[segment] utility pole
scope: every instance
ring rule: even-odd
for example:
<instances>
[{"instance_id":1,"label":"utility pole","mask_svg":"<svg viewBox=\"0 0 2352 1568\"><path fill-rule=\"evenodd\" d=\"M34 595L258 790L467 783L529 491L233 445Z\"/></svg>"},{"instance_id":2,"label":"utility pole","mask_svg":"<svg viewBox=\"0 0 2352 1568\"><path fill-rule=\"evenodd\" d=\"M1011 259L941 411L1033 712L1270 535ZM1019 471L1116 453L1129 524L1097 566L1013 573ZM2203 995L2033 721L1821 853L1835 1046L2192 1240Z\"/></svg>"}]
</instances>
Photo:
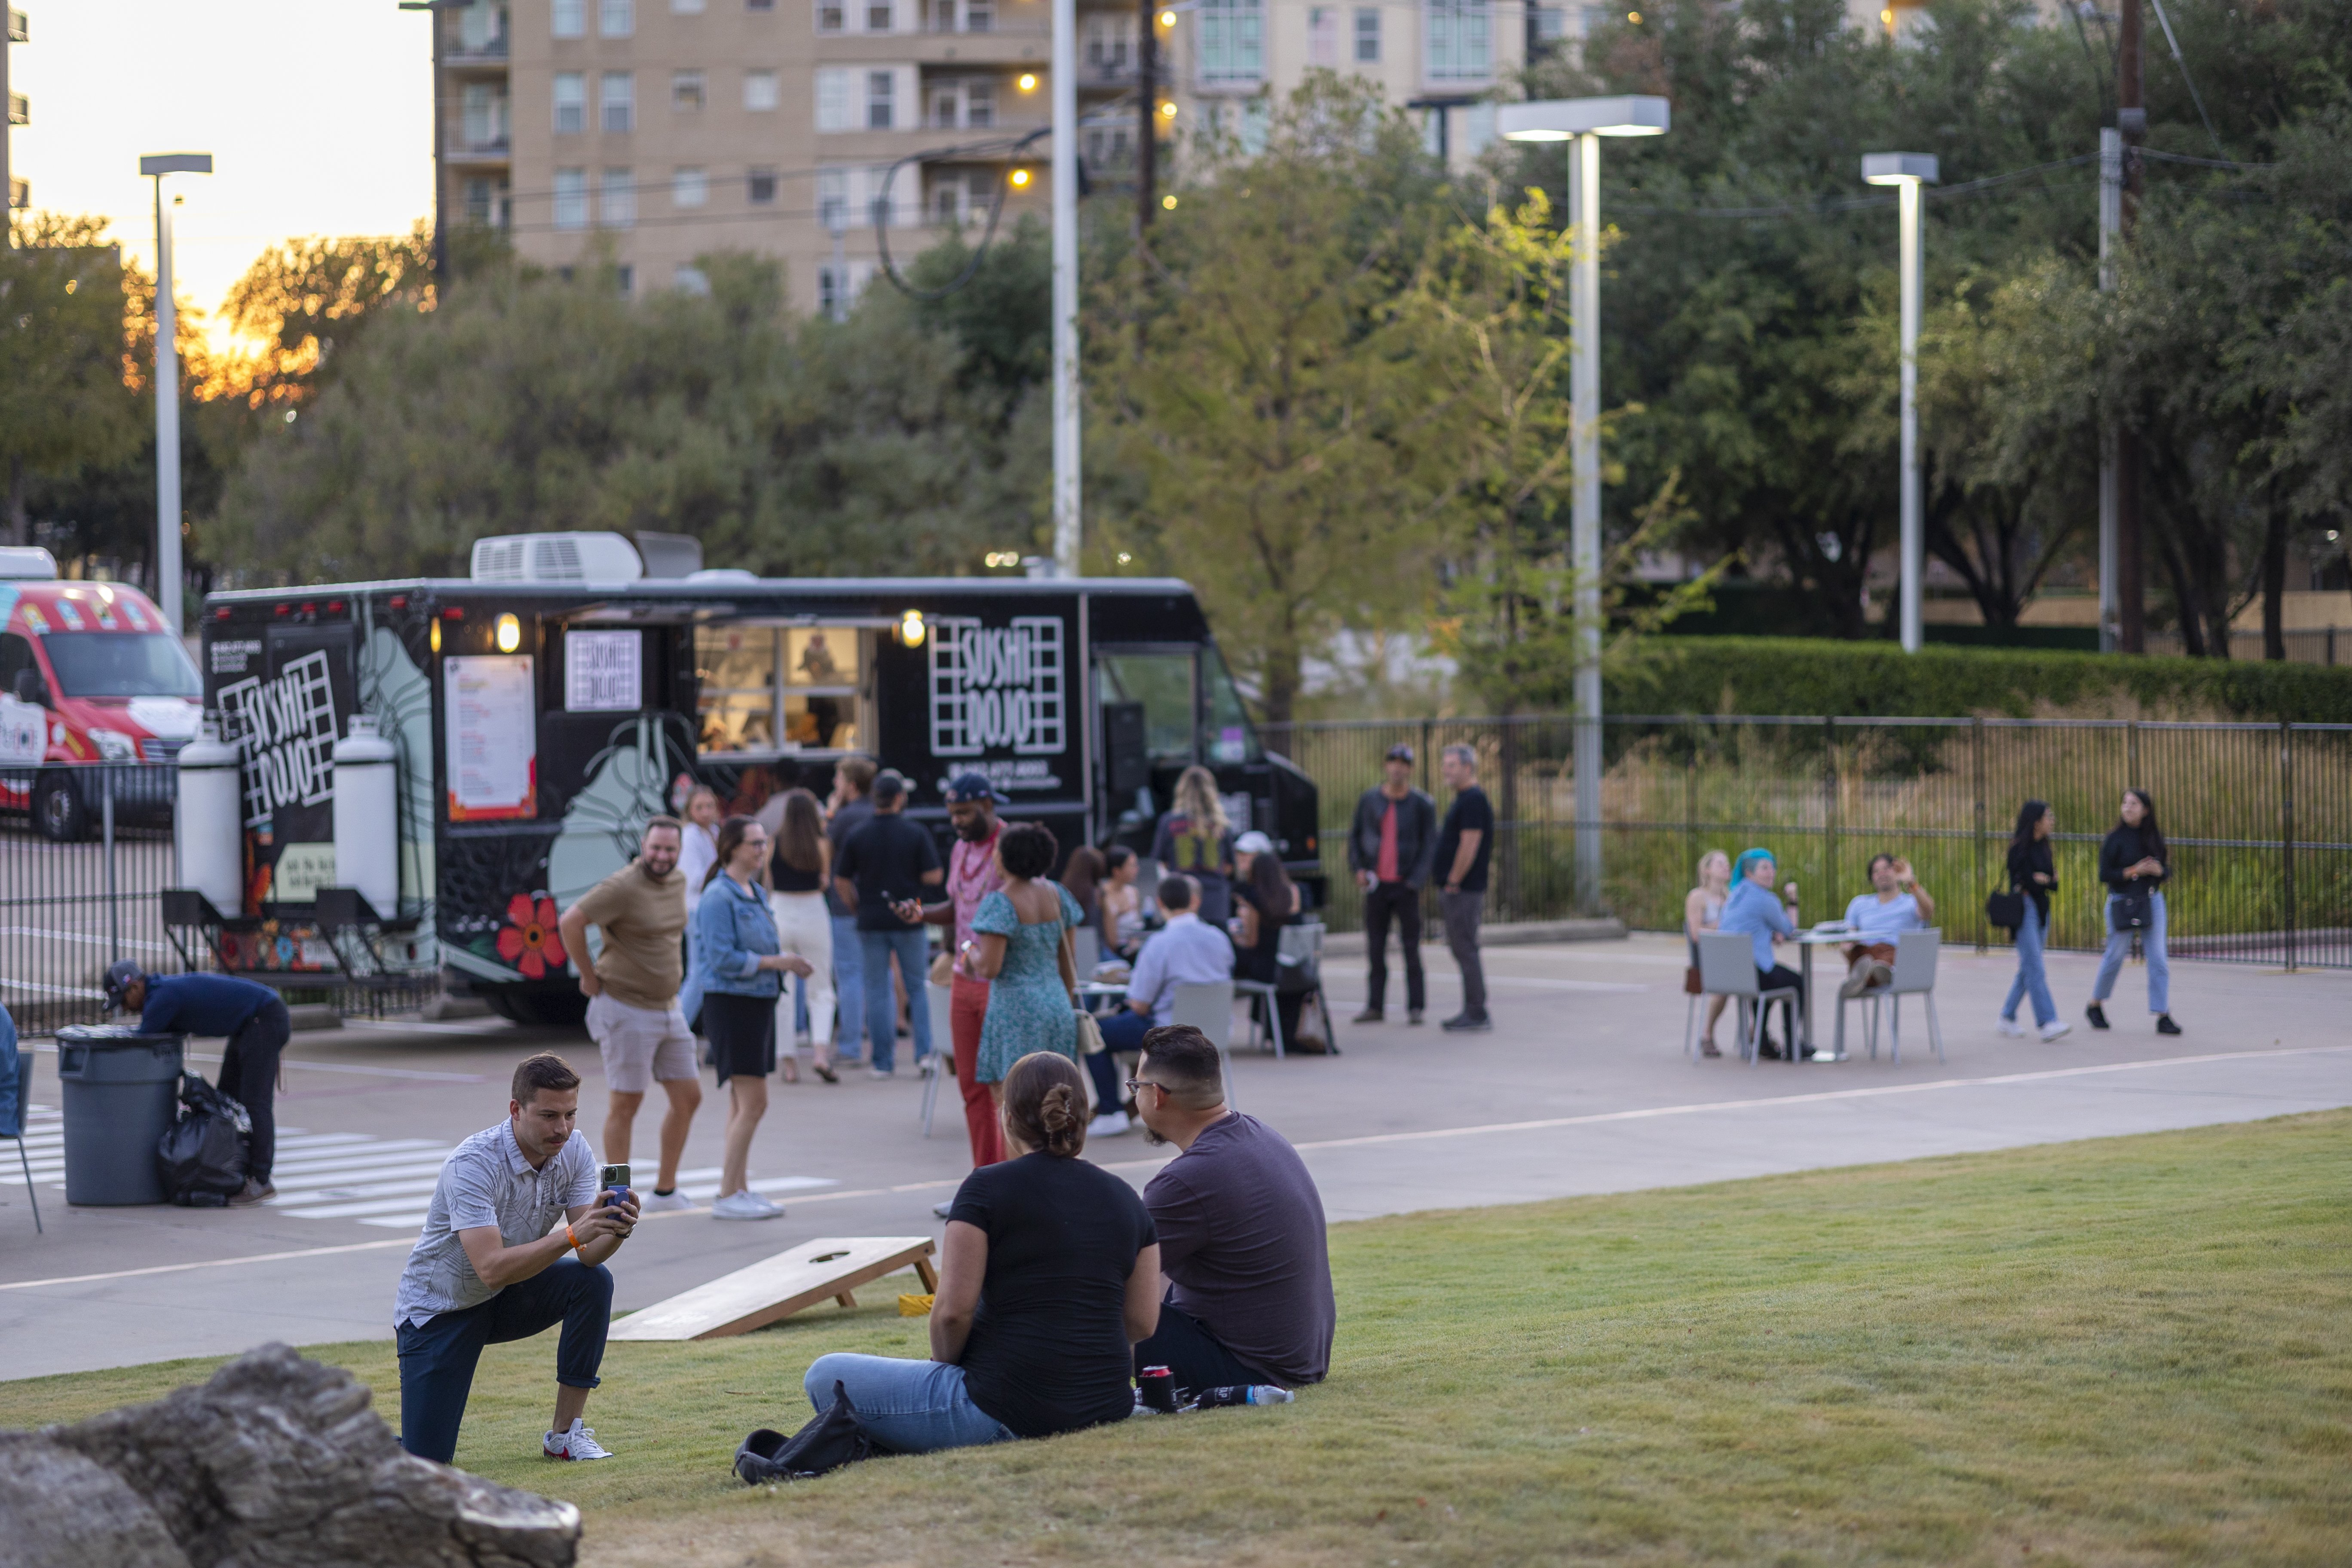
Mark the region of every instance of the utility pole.
<instances>
[{"instance_id":1,"label":"utility pole","mask_svg":"<svg viewBox=\"0 0 2352 1568\"><path fill-rule=\"evenodd\" d=\"M2116 640L2120 651L2133 655L2146 652L2143 481L2144 458L2137 434L2118 425L2114 442L2115 569L2116 577ZM2142 163L2136 151L2146 133L2147 121L2142 85L2142 26L2140 0L2121 0L2117 74L2117 126L2122 177L2118 204L2118 231L2126 241L2134 230L2143 185Z\"/></svg>"},{"instance_id":2,"label":"utility pole","mask_svg":"<svg viewBox=\"0 0 2352 1568\"><path fill-rule=\"evenodd\" d=\"M1159 116L1156 87L1158 75L1157 14L1160 0L1138 0L1139 34L1137 57L1139 145L1137 151L1138 203L1137 233L1141 237L1153 220L1157 206L1157 126Z\"/></svg>"},{"instance_id":3,"label":"utility pole","mask_svg":"<svg viewBox=\"0 0 2352 1568\"><path fill-rule=\"evenodd\" d=\"M1054 554L1057 576L1077 576L1081 539L1080 496L1080 414L1077 358L1077 231L1076 57L1075 0L1053 0L1051 68L1052 152L1052 368Z\"/></svg>"},{"instance_id":4,"label":"utility pole","mask_svg":"<svg viewBox=\"0 0 2352 1568\"><path fill-rule=\"evenodd\" d=\"M2111 410L2100 433L2100 458L2098 500L2099 595L2099 647L2103 653L2115 653L2120 646L2116 440L2117 432ZM2123 153L2120 132L2111 127L2100 130L2099 237L2099 286L2102 292L2113 292L2117 278L2116 244L2121 226Z\"/></svg>"},{"instance_id":5,"label":"utility pole","mask_svg":"<svg viewBox=\"0 0 2352 1568\"><path fill-rule=\"evenodd\" d=\"M1573 687L1578 716L1572 737L1577 821L1575 849L1580 906L1587 913L1600 910L1601 893L1601 773L1603 765L1601 596L1602 485L1600 458L1601 374L1600 268L1600 135L1585 131L1570 144L1569 193L1575 234L1570 272L1572 496L1571 552L1577 659Z\"/></svg>"},{"instance_id":6,"label":"utility pole","mask_svg":"<svg viewBox=\"0 0 2352 1568\"><path fill-rule=\"evenodd\" d=\"M180 391L173 271L172 204L167 202L162 177L173 173L212 174L213 159L210 153L179 153L142 156L140 174L153 179L157 247L157 280L152 389L155 406L157 479L156 602L173 636L182 634L182 464L178 399Z\"/></svg>"}]
</instances>

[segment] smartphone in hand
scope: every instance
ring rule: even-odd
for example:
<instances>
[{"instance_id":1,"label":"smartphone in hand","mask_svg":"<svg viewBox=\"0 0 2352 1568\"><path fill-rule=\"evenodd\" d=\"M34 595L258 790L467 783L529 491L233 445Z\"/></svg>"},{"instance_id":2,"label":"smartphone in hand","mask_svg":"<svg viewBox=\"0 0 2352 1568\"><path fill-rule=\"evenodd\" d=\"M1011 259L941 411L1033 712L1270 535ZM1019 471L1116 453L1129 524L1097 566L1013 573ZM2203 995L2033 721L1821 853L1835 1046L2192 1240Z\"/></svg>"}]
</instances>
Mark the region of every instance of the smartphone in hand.
<instances>
[{"instance_id":1,"label":"smartphone in hand","mask_svg":"<svg viewBox=\"0 0 2352 1568\"><path fill-rule=\"evenodd\" d=\"M604 1203L605 1207L620 1207L633 1196L629 1192L630 1166L625 1163L603 1165L600 1170L599 1184L605 1194Z\"/></svg>"}]
</instances>

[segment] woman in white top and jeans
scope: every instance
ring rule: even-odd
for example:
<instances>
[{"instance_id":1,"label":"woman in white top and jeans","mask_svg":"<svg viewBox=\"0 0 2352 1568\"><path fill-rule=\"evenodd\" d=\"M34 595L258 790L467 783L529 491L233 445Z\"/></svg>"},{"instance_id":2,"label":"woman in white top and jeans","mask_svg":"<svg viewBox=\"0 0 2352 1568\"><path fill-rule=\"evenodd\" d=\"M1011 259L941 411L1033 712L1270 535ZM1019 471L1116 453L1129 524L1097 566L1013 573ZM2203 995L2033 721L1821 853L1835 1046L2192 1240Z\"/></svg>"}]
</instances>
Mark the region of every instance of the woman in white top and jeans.
<instances>
[{"instance_id":1,"label":"woman in white top and jeans","mask_svg":"<svg viewBox=\"0 0 2352 1568\"><path fill-rule=\"evenodd\" d=\"M678 868L691 897L698 895L718 858L717 833L722 814L719 796L708 786L697 785L691 791L686 803Z\"/></svg>"},{"instance_id":2,"label":"woman in white top and jeans","mask_svg":"<svg viewBox=\"0 0 2352 1568\"><path fill-rule=\"evenodd\" d=\"M1732 866L1727 852L1712 848L1702 855L1696 868L1697 883L1685 897L1685 924L1693 970L1699 966L1697 936L1717 931L1726 900ZM1714 1038L1717 1023L1728 999L1721 994L1710 997L1701 1053L1711 1058L1721 1055Z\"/></svg>"}]
</instances>

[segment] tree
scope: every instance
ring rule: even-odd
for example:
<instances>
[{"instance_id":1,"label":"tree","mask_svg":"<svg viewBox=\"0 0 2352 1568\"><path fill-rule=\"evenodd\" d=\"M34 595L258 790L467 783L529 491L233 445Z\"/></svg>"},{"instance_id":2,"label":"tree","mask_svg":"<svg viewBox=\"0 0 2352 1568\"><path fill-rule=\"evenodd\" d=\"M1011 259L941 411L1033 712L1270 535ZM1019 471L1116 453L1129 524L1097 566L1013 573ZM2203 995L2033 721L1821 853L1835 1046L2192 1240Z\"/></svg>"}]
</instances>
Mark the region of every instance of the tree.
<instances>
[{"instance_id":1,"label":"tree","mask_svg":"<svg viewBox=\"0 0 2352 1568\"><path fill-rule=\"evenodd\" d=\"M246 395L252 405L299 403L315 390L335 353L352 342L370 317L389 307L427 311L434 306L430 226L421 220L408 235L394 237L307 237L289 240L262 253L232 289L226 305L230 322L240 333L262 346L247 373Z\"/></svg>"},{"instance_id":2,"label":"tree","mask_svg":"<svg viewBox=\"0 0 2352 1568\"><path fill-rule=\"evenodd\" d=\"M30 495L37 483L63 481L126 459L137 452L140 437L138 398L127 383L126 296L119 249L104 240L104 221L39 213L10 220L11 246L0 249L0 480L5 480L9 536L19 545L31 542Z\"/></svg>"},{"instance_id":3,"label":"tree","mask_svg":"<svg viewBox=\"0 0 2352 1568\"><path fill-rule=\"evenodd\" d=\"M1412 277L1432 226L1435 172L1404 118L1381 109L1374 89L1318 72L1271 114L1263 152L1245 159L1232 143L1214 149L1197 179L1093 303L1088 335L1095 435L1133 486L1093 511L1098 554L1129 553L1192 582L1238 669L1255 682L1267 722L1291 721L1307 657L1341 625L1390 626L1429 603L1437 537L1436 516L1408 448L1433 395L1389 310Z\"/></svg>"}]
</instances>

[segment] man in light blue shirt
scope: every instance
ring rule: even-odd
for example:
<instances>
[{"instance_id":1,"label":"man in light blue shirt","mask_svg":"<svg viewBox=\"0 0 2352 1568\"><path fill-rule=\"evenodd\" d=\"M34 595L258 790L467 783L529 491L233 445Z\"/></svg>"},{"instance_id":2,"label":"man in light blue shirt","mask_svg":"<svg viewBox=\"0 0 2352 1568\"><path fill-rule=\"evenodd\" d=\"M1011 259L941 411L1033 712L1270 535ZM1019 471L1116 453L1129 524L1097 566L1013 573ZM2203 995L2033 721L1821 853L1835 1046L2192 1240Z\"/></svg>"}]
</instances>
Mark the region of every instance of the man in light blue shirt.
<instances>
[{"instance_id":1,"label":"man in light blue shirt","mask_svg":"<svg viewBox=\"0 0 2352 1568\"><path fill-rule=\"evenodd\" d=\"M1179 873L1162 877L1155 895L1168 916L1165 927L1145 942L1130 974L1125 1010L1101 1021L1101 1030L1109 1052L1139 1052L1144 1034L1151 1027L1170 1023L1178 984L1213 984L1231 980L1234 971L1234 949L1225 932L1202 921L1196 910L1197 890L1193 879Z\"/></svg>"}]
</instances>

